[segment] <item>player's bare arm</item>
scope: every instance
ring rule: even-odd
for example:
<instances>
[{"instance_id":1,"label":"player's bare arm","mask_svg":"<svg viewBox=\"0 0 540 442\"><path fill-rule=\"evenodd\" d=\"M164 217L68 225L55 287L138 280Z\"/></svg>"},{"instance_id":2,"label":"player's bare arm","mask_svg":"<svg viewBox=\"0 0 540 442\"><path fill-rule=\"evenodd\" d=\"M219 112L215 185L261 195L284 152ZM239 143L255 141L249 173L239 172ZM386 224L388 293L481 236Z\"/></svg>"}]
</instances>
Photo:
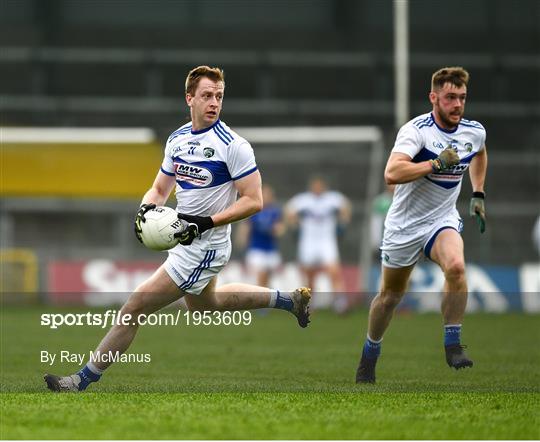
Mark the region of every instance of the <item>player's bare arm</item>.
<instances>
[{"instance_id":1,"label":"player's bare arm","mask_svg":"<svg viewBox=\"0 0 540 442\"><path fill-rule=\"evenodd\" d=\"M251 231L251 227L248 221L246 221L239 224L236 231L236 235L234 237L234 245L240 249L244 250L247 247Z\"/></svg>"},{"instance_id":2,"label":"player's bare arm","mask_svg":"<svg viewBox=\"0 0 540 442\"><path fill-rule=\"evenodd\" d=\"M275 237L280 237L284 235L286 231L287 227L284 221L279 221L275 223L273 227L272 232Z\"/></svg>"},{"instance_id":3,"label":"player's bare arm","mask_svg":"<svg viewBox=\"0 0 540 442\"><path fill-rule=\"evenodd\" d=\"M483 149L479 151L471 161L469 169L469 173L471 181L472 187L473 192L484 192L484 185L485 181L488 162L488 157L487 152L485 144Z\"/></svg>"},{"instance_id":4,"label":"player's bare arm","mask_svg":"<svg viewBox=\"0 0 540 442\"><path fill-rule=\"evenodd\" d=\"M158 206L164 205L168 198L171 192L175 185L175 180L173 176L167 175L160 171L159 170L151 187L145 194L143 197L141 204L148 204L152 203Z\"/></svg>"},{"instance_id":5,"label":"player's bare arm","mask_svg":"<svg viewBox=\"0 0 540 442\"><path fill-rule=\"evenodd\" d=\"M406 154L398 152L391 153L385 172L385 180L388 185L396 184L403 184L407 183L434 172L450 170L456 165L460 163L460 158L456 151L453 147L449 146L434 159L418 163L413 163L411 158Z\"/></svg>"},{"instance_id":6,"label":"player's bare arm","mask_svg":"<svg viewBox=\"0 0 540 442\"><path fill-rule=\"evenodd\" d=\"M473 191L473 195L470 202L469 212L470 216L475 217L477 222L480 233L484 233L486 229L486 215L484 199L485 199L484 187L488 162L486 148L485 144L483 147L471 161L469 171Z\"/></svg>"},{"instance_id":7,"label":"player's bare arm","mask_svg":"<svg viewBox=\"0 0 540 442\"><path fill-rule=\"evenodd\" d=\"M159 171L150 189L144 195L135 217L134 226L135 235L140 242L143 243L141 222L142 223L146 222L145 215L148 211L153 209L157 206L161 206L165 204L175 184L174 177L169 176Z\"/></svg>"},{"instance_id":8,"label":"player's bare arm","mask_svg":"<svg viewBox=\"0 0 540 442\"><path fill-rule=\"evenodd\" d=\"M339 211L339 220L340 224L346 225L350 223L351 218L352 214L351 204L349 200L345 200Z\"/></svg>"},{"instance_id":9,"label":"player's bare arm","mask_svg":"<svg viewBox=\"0 0 540 442\"><path fill-rule=\"evenodd\" d=\"M286 207L285 209L284 218L287 225L292 227L293 228L297 228L299 223L299 216L296 210L295 210L291 207Z\"/></svg>"},{"instance_id":10,"label":"player's bare arm","mask_svg":"<svg viewBox=\"0 0 540 442\"><path fill-rule=\"evenodd\" d=\"M218 226L227 224L244 219L260 211L263 206L262 189L261 191L262 183L261 176L258 170L248 175L235 181L235 187L239 195L237 201L225 210L211 216L215 226Z\"/></svg>"},{"instance_id":11,"label":"player's bare arm","mask_svg":"<svg viewBox=\"0 0 540 442\"><path fill-rule=\"evenodd\" d=\"M430 162L426 161L418 163L413 163L411 157L403 153L392 153L390 156L386 166L384 175L385 181L388 185L398 184L402 184L410 182L434 172Z\"/></svg>"}]
</instances>

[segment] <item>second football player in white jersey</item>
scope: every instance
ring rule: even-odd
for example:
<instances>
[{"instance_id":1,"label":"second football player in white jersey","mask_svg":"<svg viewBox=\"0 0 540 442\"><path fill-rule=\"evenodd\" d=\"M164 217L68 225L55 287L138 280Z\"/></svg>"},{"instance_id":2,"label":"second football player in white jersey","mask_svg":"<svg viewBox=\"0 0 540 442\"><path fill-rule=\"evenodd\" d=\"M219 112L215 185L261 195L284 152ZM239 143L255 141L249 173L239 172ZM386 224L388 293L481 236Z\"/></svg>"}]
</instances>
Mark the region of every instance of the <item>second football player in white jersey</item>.
<instances>
[{"instance_id":1,"label":"second football player in white jersey","mask_svg":"<svg viewBox=\"0 0 540 442\"><path fill-rule=\"evenodd\" d=\"M289 223L299 230L298 247L298 261L303 272L306 276L308 286L313 287L316 275L320 271L327 273L331 280L334 293L339 294L344 291L340 265L340 259L338 245L338 233L350 222L351 212L349 200L341 193L337 191L329 190L326 181L320 177L314 177L310 182L308 191L296 195L286 204L286 212ZM346 299L338 296L334 307L339 311L345 310L346 306L342 302Z\"/></svg>"},{"instance_id":2,"label":"second football player in white jersey","mask_svg":"<svg viewBox=\"0 0 540 442\"><path fill-rule=\"evenodd\" d=\"M135 232L140 241L141 223L145 222L145 213L157 206L165 204L172 190L176 186L178 216L189 223L189 228L177 234L181 243L171 250L165 263L147 280L138 287L121 309L121 315L134 319L126 324L122 321L110 329L93 354L122 354L128 349L137 332L139 320L183 297L190 310L201 311L243 310L272 307L287 310L295 315L301 327L306 327L309 321L308 305L310 298L310 289L301 288L289 293L257 286L235 283L216 288L216 276L228 261L231 253L230 223L246 218L262 209L261 179L250 144L219 119L224 95L224 75L222 69L200 66L189 72L186 81L186 101L190 110L191 122L174 131L167 140L163 162L151 188L145 194L135 220ZM78 372L69 376L46 375L45 380L49 389L60 392L85 390L89 384L100 379L102 372L112 363L108 360L91 360Z\"/></svg>"},{"instance_id":3,"label":"second football player in white jersey","mask_svg":"<svg viewBox=\"0 0 540 442\"><path fill-rule=\"evenodd\" d=\"M385 170L385 179L388 184L396 184L393 200L385 221L385 231L381 248L382 278L380 291L371 304L367 336L355 380L360 383L375 382L375 366L380 352L383 335L391 320L395 308L405 293L410 275L421 254L438 264L444 273L445 280L442 303L444 326L444 347L448 365L454 368L471 367L473 363L464 352L460 341L461 330L467 299L463 242L461 237L462 221L456 209L456 201L460 191L463 174L469 170L473 191L469 213L477 218L481 233L485 231L484 185L487 166L486 131L480 123L463 118L469 75L462 67L441 68L433 74L429 97L433 110L410 121L400 129Z\"/></svg>"}]
</instances>

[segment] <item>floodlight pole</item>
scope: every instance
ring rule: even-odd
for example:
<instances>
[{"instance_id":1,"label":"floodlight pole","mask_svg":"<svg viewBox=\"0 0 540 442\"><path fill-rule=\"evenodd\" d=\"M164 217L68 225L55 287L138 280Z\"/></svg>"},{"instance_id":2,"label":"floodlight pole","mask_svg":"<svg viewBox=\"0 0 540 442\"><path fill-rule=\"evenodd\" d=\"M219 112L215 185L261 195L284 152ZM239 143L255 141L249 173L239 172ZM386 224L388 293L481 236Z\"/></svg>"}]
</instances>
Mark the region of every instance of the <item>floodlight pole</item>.
<instances>
[{"instance_id":1,"label":"floodlight pole","mask_svg":"<svg viewBox=\"0 0 540 442\"><path fill-rule=\"evenodd\" d=\"M399 128L409 120L409 37L408 6L408 0L393 0L394 20L394 72L395 94L395 101L394 105L395 111L395 127Z\"/></svg>"}]
</instances>

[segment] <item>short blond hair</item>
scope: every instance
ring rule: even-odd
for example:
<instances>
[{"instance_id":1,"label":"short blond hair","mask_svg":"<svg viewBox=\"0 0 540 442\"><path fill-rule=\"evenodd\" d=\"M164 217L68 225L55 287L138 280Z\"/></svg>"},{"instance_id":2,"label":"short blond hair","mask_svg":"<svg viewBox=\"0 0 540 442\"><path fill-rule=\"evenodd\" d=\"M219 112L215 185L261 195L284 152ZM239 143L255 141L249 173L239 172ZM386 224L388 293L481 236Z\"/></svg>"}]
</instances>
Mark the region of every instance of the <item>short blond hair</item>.
<instances>
[{"instance_id":1,"label":"short blond hair","mask_svg":"<svg viewBox=\"0 0 540 442\"><path fill-rule=\"evenodd\" d=\"M220 81L224 83L224 71L217 67L210 67L205 65L203 66L199 66L191 70L188 74L185 83L185 93L187 94L194 95L201 78L206 77L215 82L219 82Z\"/></svg>"},{"instance_id":2,"label":"short blond hair","mask_svg":"<svg viewBox=\"0 0 540 442\"><path fill-rule=\"evenodd\" d=\"M450 83L457 87L467 86L469 79L469 73L462 67L445 67L440 69L433 73L432 77L431 86L432 91L439 89L443 87L445 83Z\"/></svg>"}]
</instances>

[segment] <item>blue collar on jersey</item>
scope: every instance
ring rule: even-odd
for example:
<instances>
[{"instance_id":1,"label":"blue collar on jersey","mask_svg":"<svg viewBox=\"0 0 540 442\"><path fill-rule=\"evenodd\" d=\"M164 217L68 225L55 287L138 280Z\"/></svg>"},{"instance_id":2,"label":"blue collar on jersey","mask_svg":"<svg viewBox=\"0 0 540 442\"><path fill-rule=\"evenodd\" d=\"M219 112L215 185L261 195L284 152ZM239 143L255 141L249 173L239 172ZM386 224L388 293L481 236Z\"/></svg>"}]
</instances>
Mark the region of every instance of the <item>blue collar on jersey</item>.
<instances>
[{"instance_id":1,"label":"blue collar on jersey","mask_svg":"<svg viewBox=\"0 0 540 442\"><path fill-rule=\"evenodd\" d=\"M220 123L220 119L218 118L215 123L214 123L210 126L206 128L196 131L191 130L191 134L195 135L204 133L210 130Z\"/></svg>"},{"instance_id":2,"label":"blue collar on jersey","mask_svg":"<svg viewBox=\"0 0 540 442\"><path fill-rule=\"evenodd\" d=\"M455 133L457 130L459 126L459 124L452 130L445 129L439 126L436 121L433 115L433 113L430 113L432 119L437 128L441 131L447 133Z\"/></svg>"}]
</instances>

